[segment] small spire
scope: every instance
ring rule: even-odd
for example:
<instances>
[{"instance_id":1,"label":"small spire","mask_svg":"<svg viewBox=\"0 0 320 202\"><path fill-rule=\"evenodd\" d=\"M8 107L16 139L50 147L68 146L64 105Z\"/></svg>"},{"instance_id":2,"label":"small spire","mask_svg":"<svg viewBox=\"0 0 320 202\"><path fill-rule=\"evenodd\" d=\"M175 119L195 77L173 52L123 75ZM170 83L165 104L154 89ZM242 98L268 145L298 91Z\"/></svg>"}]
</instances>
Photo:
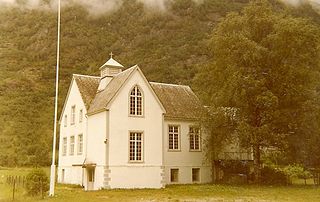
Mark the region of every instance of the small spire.
<instances>
[{"instance_id":1,"label":"small spire","mask_svg":"<svg viewBox=\"0 0 320 202\"><path fill-rule=\"evenodd\" d=\"M109 55L110 55L110 57L111 59L113 55L114 55L111 51Z\"/></svg>"}]
</instances>

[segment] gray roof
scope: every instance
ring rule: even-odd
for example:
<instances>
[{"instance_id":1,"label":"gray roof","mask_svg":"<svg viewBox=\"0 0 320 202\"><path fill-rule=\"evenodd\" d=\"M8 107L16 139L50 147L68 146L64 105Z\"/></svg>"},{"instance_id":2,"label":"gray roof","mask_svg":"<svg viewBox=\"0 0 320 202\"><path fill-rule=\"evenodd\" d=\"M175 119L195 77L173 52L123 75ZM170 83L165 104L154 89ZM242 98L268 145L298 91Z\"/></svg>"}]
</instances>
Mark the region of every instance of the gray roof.
<instances>
[{"instance_id":1,"label":"gray roof","mask_svg":"<svg viewBox=\"0 0 320 202\"><path fill-rule=\"evenodd\" d=\"M159 83L153 82L149 82L165 109L166 111L165 117L175 119L193 119L191 120L199 119L203 108L198 98L194 93L189 86Z\"/></svg>"},{"instance_id":2,"label":"gray roof","mask_svg":"<svg viewBox=\"0 0 320 202\"><path fill-rule=\"evenodd\" d=\"M160 83L153 82L149 82L153 90L166 111L165 118L172 119L193 120L197 120L200 116L203 108L198 98L194 93L189 86ZM78 75L74 75L75 80L78 86L83 100L87 108L88 114L92 114L100 111L106 109L107 106L124 84L125 82L130 76L139 66L136 65L114 76L104 90L100 91L97 90L100 82L100 77L93 77Z\"/></svg>"},{"instance_id":3,"label":"gray roof","mask_svg":"<svg viewBox=\"0 0 320 202\"><path fill-rule=\"evenodd\" d=\"M100 77L87 76L83 75L78 75L74 74L73 76L78 87L83 101L87 110L88 110L92 101L95 96L99 85L100 79Z\"/></svg>"},{"instance_id":4,"label":"gray roof","mask_svg":"<svg viewBox=\"0 0 320 202\"><path fill-rule=\"evenodd\" d=\"M134 66L114 76L107 86L106 86L104 90L97 92L90 106L88 113L90 114L104 109L116 94L131 74L138 66Z\"/></svg>"}]
</instances>

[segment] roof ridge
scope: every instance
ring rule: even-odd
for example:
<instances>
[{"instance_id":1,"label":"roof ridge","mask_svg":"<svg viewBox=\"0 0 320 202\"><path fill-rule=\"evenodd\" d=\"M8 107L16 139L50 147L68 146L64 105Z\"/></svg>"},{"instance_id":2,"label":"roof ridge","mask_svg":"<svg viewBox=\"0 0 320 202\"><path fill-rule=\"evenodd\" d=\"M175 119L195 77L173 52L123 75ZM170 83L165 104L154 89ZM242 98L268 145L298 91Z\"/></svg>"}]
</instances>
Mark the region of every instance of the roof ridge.
<instances>
[{"instance_id":1,"label":"roof ridge","mask_svg":"<svg viewBox=\"0 0 320 202\"><path fill-rule=\"evenodd\" d=\"M138 65L135 65L131 67L126 69L119 73L115 75L112 79L118 76L123 74L124 73L125 73L130 70L136 68L134 67L138 67Z\"/></svg>"},{"instance_id":2,"label":"roof ridge","mask_svg":"<svg viewBox=\"0 0 320 202\"><path fill-rule=\"evenodd\" d=\"M190 86L188 85L174 84L167 83L155 82L148 82L151 84L157 84L162 85L175 86L182 87L186 87L190 88Z\"/></svg>"},{"instance_id":3,"label":"roof ridge","mask_svg":"<svg viewBox=\"0 0 320 202\"><path fill-rule=\"evenodd\" d=\"M96 76L87 75L77 74L73 74L73 76L78 76L85 77L89 77L100 78L102 77Z\"/></svg>"}]
</instances>

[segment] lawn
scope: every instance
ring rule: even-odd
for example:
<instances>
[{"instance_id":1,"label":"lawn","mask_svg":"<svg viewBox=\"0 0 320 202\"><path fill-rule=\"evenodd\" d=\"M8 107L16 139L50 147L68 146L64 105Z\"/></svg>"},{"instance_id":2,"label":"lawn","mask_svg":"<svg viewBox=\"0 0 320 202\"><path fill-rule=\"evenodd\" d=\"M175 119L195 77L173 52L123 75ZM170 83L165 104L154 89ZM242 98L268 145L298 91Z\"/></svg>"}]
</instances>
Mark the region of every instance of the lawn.
<instances>
[{"instance_id":1,"label":"lawn","mask_svg":"<svg viewBox=\"0 0 320 202\"><path fill-rule=\"evenodd\" d=\"M18 188L16 195L16 201L30 202L37 201L61 202L70 201L82 202L121 201L205 201L212 201L253 202L257 201L261 202L272 201L306 201L311 202L316 201L320 201L320 188L312 185L274 186L262 186L244 185L240 186L220 185L179 185L169 186L164 189L145 189L125 190L121 189L115 190L103 190L91 192L85 192L79 187L64 185L57 185L56 187L55 196L50 198L46 196L43 200L41 197L29 197L25 195L23 188ZM12 169L10 170L0 170L0 202L11 201L12 195L12 189L4 181L4 175L11 174L25 174L29 169Z\"/></svg>"}]
</instances>

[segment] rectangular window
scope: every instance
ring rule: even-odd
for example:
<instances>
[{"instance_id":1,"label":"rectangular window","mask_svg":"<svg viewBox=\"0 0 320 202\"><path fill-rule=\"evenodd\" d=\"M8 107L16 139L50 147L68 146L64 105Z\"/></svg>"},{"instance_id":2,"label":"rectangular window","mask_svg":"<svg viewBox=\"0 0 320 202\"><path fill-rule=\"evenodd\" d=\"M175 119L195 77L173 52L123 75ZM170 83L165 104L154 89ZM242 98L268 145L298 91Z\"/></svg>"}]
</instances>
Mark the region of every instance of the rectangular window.
<instances>
[{"instance_id":1,"label":"rectangular window","mask_svg":"<svg viewBox=\"0 0 320 202\"><path fill-rule=\"evenodd\" d=\"M71 125L75 124L75 105L71 107Z\"/></svg>"},{"instance_id":2,"label":"rectangular window","mask_svg":"<svg viewBox=\"0 0 320 202\"><path fill-rule=\"evenodd\" d=\"M179 169L170 169L170 181L173 182L178 182L179 173Z\"/></svg>"},{"instance_id":3,"label":"rectangular window","mask_svg":"<svg viewBox=\"0 0 320 202\"><path fill-rule=\"evenodd\" d=\"M192 168L192 182L200 182L200 168Z\"/></svg>"},{"instance_id":4,"label":"rectangular window","mask_svg":"<svg viewBox=\"0 0 320 202\"><path fill-rule=\"evenodd\" d=\"M189 127L189 134L190 146L190 150L193 151L200 151L201 149L201 144L200 129L197 127Z\"/></svg>"},{"instance_id":5,"label":"rectangular window","mask_svg":"<svg viewBox=\"0 0 320 202\"><path fill-rule=\"evenodd\" d=\"M83 136L84 135L80 134L78 136L78 143L77 150L78 148L77 154L80 155L83 153Z\"/></svg>"},{"instance_id":6,"label":"rectangular window","mask_svg":"<svg viewBox=\"0 0 320 202\"><path fill-rule=\"evenodd\" d=\"M67 137L65 137L63 138L62 147L62 155L65 156L66 156L67 152Z\"/></svg>"},{"instance_id":7,"label":"rectangular window","mask_svg":"<svg viewBox=\"0 0 320 202\"><path fill-rule=\"evenodd\" d=\"M65 115L64 118L64 127L67 127L67 115Z\"/></svg>"},{"instance_id":8,"label":"rectangular window","mask_svg":"<svg viewBox=\"0 0 320 202\"><path fill-rule=\"evenodd\" d=\"M82 123L83 119L83 112L82 108L79 112L79 123Z\"/></svg>"},{"instance_id":9,"label":"rectangular window","mask_svg":"<svg viewBox=\"0 0 320 202\"><path fill-rule=\"evenodd\" d=\"M179 136L179 126L177 126L169 125L168 131L169 135L169 150L178 150L180 149Z\"/></svg>"},{"instance_id":10,"label":"rectangular window","mask_svg":"<svg viewBox=\"0 0 320 202\"><path fill-rule=\"evenodd\" d=\"M143 141L143 137L142 133L138 132L130 132L129 143L129 161L134 162L141 162L142 160L142 155Z\"/></svg>"},{"instance_id":11,"label":"rectangular window","mask_svg":"<svg viewBox=\"0 0 320 202\"><path fill-rule=\"evenodd\" d=\"M70 138L70 153L68 154L73 155L74 155L75 140L75 138L76 137L72 136Z\"/></svg>"}]
</instances>

